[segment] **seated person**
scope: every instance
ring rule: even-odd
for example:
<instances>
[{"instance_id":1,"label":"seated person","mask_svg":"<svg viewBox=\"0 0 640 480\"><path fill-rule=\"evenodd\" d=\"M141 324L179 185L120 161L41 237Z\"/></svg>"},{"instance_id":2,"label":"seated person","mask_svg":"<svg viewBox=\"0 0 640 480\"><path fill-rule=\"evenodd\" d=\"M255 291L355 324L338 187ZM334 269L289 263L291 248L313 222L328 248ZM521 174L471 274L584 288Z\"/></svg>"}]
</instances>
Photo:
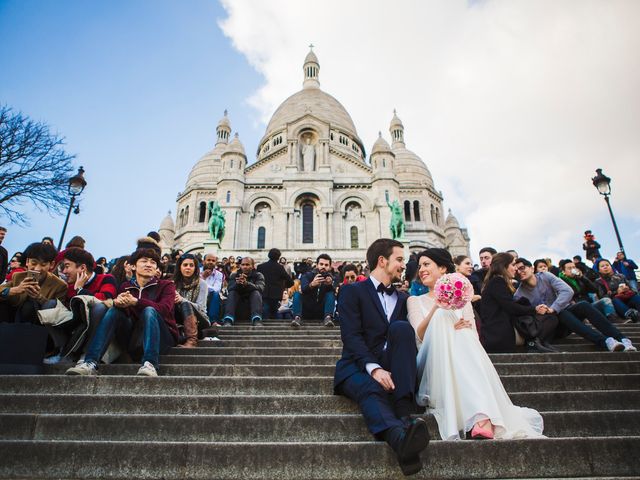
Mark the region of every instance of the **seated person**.
<instances>
[{"instance_id":1,"label":"seated person","mask_svg":"<svg viewBox=\"0 0 640 480\"><path fill-rule=\"evenodd\" d=\"M265 286L264 276L255 269L255 264L253 258L244 256L241 260L239 269L230 276L228 284L228 295L225 307L225 313L222 324L224 326L231 326L235 321L236 313L238 306L242 303L249 307L251 323L254 326L263 326L262 319L263 304L262 303L262 296Z\"/></svg>"},{"instance_id":2,"label":"seated person","mask_svg":"<svg viewBox=\"0 0 640 480\"><path fill-rule=\"evenodd\" d=\"M83 318L85 315L82 309L74 309L74 320L59 327L51 327L49 332L59 350L65 355L82 350L84 345L94 334L98 324L107 312L108 308L103 301L115 298L117 291L116 279L110 274L97 274L94 269L95 262L93 256L86 250L76 247L71 247L64 251L62 262L62 271L67 281L67 292L65 305L69 306L72 298L79 295L95 297L99 301L90 306L88 318ZM47 358L44 363L53 364L61 360L60 354Z\"/></svg>"},{"instance_id":3,"label":"seated person","mask_svg":"<svg viewBox=\"0 0 640 480\"><path fill-rule=\"evenodd\" d=\"M23 322L39 324L37 312L43 308L53 308L56 304L56 300L64 301L67 290L67 284L61 279L50 273L57 253L53 246L40 243L33 243L27 247L23 255L27 271L14 273L10 281L0 285L0 321L9 322Z\"/></svg>"},{"instance_id":4,"label":"seated person","mask_svg":"<svg viewBox=\"0 0 640 480\"><path fill-rule=\"evenodd\" d=\"M482 328L480 332L482 345L488 353L501 353L514 352L516 345L516 333L515 326L525 318L530 318L544 314L545 309L539 305L534 306L533 302L521 303L514 299L515 288L512 280L516 274L515 260L512 254L504 252L494 254L488 269L481 294ZM538 331L531 331L530 338L525 338L529 351L546 352L556 351L548 343L557 325L557 319L549 318L542 318L536 325Z\"/></svg>"},{"instance_id":5,"label":"seated person","mask_svg":"<svg viewBox=\"0 0 640 480\"><path fill-rule=\"evenodd\" d=\"M206 304L208 293L208 288L205 280L201 279L199 273L199 268L195 255L186 253L182 255L178 260L173 280L176 288L174 315L177 323L183 325L185 337L184 341L179 347L192 348L196 347L198 338L203 329L211 326L206 311Z\"/></svg>"},{"instance_id":6,"label":"seated person","mask_svg":"<svg viewBox=\"0 0 640 480\"><path fill-rule=\"evenodd\" d=\"M607 317L610 322L614 322L617 318L613 304L610 298L604 297L593 302L591 295L598 294L598 289L597 285L584 275L581 270L577 268L573 261L567 259L559 261L560 271L559 278L569 285L574 292L573 302L585 301L591 304Z\"/></svg>"},{"instance_id":7,"label":"seated person","mask_svg":"<svg viewBox=\"0 0 640 480\"><path fill-rule=\"evenodd\" d=\"M599 289L599 296L602 298L606 297L610 298L618 315L626 319L630 322L636 322L640 321L640 294L629 287L627 280L623 275L615 273L610 262L605 259L600 259L594 264L599 274L596 283Z\"/></svg>"},{"instance_id":8,"label":"seated person","mask_svg":"<svg viewBox=\"0 0 640 480\"><path fill-rule=\"evenodd\" d=\"M216 255L210 253L205 255L203 262L203 270L201 276L205 281L208 289L207 306L207 314L211 324L217 324L220 316L221 298L220 296L224 281L224 275L222 271L218 269L218 259Z\"/></svg>"},{"instance_id":9,"label":"seated person","mask_svg":"<svg viewBox=\"0 0 640 480\"><path fill-rule=\"evenodd\" d=\"M536 259L533 263L533 265L534 273L547 272L549 272L549 266L546 260L544 259Z\"/></svg>"},{"instance_id":10,"label":"seated person","mask_svg":"<svg viewBox=\"0 0 640 480\"><path fill-rule=\"evenodd\" d=\"M331 272L331 265L332 261L330 255L322 253L317 257L316 268L304 274L301 278L301 294L302 305L301 312L294 311L295 317L291 324L292 327L298 327L302 325L302 319L315 319L322 318L322 325L328 327L334 327L333 319L335 307L335 279Z\"/></svg>"},{"instance_id":11,"label":"seated person","mask_svg":"<svg viewBox=\"0 0 640 480\"><path fill-rule=\"evenodd\" d=\"M579 255L575 255L573 258L573 262L577 268L581 271L583 275L590 279L591 281L595 282L597 275L593 268L588 267L582 260L582 257Z\"/></svg>"},{"instance_id":12,"label":"seated person","mask_svg":"<svg viewBox=\"0 0 640 480\"><path fill-rule=\"evenodd\" d=\"M616 256L616 260L613 262L612 266L616 272L623 275L627 280L628 286L633 290L638 291L638 284L635 271L639 268L636 263L632 259L628 259L623 251L619 251Z\"/></svg>"},{"instance_id":13,"label":"seated person","mask_svg":"<svg viewBox=\"0 0 640 480\"><path fill-rule=\"evenodd\" d=\"M69 375L96 375L100 360L114 337L129 345L120 345L135 354L142 345L142 364L137 373L142 376L157 376L160 355L165 353L176 344L178 337L178 329L173 315L175 302L175 287L172 281L155 278L156 271L160 261L159 254L153 249L137 249L130 257L129 261L132 266L134 274L131 280L121 284L118 290L119 294L113 302L113 307L109 309L99 324L93 337L89 342L84 360L65 372Z\"/></svg>"},{"instance_id":14,"label":"seated person","mask_svg":"<svg viewBox=\"0 0 640 480\"><path fill-rule=\"evenodd\" d=\"M285 319L289 320L293 319L293 313L292 306L293 308L293 303L289 295L289 289L284 289L283 293L281 301L280 301L278 309L276 313L276 319Z\"/></svg>"},{"instance_id":15,"label":"seated person","mask_svg":"<svg viewBox=\"0 0 640 480\"><path fill-rule=\"evenodd\" d=\"M9 263L9 267L8 272L5 279L6 282L10 281L12 277L15 273L27 271L21 264L20 256L14 255L11 259Z\"/></svg>"},{"instance_id":16,"label":"seated person","mask_svg":"<svg viewBox=\"0 0 640 480\"><path fill-rule=\"evenodd\" d=\"M557 335L564 338L573 332L590 341L600 348L612 351L631 351L635 350L630 339L624 337L616 327L601 313L590 304L584 301L573 302L573 290L564 282L549 272L542 272L534 274L532 264L524 258L518 258L516 262L516 268L521 284L515 294L516 298L522 297L527 298L532 304L546 305L546 313L557 314L564 329L558 329ZM588 326L583 322L588 319L593 328Z\"/></svg>"}]
</instances>

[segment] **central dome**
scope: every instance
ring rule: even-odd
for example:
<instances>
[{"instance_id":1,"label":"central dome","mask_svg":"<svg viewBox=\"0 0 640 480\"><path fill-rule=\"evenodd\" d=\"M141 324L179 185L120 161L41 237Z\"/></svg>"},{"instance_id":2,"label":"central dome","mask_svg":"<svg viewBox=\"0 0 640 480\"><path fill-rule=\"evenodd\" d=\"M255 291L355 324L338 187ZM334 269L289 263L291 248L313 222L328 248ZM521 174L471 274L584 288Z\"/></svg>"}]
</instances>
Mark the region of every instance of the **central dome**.
<instances>
[{"instance_id":1,"label":"central dome","mask_svg":"<svg viewBox=\"0 0 640 480\"><path fill-rule=\"evenodd\" d=\"M267 126L264 138L266 138L306 115L312 115L322 121L329 123L332 127L352 136L360 142L353 120L342 104L332 96L320 90L319 75L320 66L317 57L314 52L310 50L303 65L304 76L303 89L287 98L275 111Z\"/></svg>"},{"instance_id":2,"label":"central dome","mask_svg":"<svg viewBox=\"0 0 640 480\"><path fill-rule=\"evenodd\" d=\"M357 137L356 129L351 117L341 103L332 96L324 92L318 88L308 88L300 91L287 98L277 109L270 120L266 129L266 136L285 127L285 125L295 121L307 114L310 114L324 121L328 122L331 126L342 130Z\"/></svg>"}]
</instances>

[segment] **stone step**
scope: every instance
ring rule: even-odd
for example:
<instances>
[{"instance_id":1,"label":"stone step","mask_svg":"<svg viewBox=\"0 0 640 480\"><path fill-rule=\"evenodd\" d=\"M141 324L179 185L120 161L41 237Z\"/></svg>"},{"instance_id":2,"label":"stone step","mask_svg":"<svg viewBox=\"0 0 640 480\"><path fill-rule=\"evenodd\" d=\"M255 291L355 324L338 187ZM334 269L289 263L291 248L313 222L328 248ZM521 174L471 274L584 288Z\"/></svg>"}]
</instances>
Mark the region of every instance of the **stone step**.
<instances>
[{"instance_id":1,"label":"stone step","mask_svg":"<svg viewBox=\"0 0 640 480\"><path fill-rule=\"evenodd\" d=\"M157 414L133 415L104 414L98 415L73 414L0 414L0 440L48 440L155 441L160 438L167 442L370 442L371 437L362 416L358 414L323 415L214 415L182 416ZM632 436L640 430L640 410L594 411L550 412L544 413L545 435L549 437L610 436ZM432 439L439 439L436 421L432 414L425 417Z\"/></svg>"},{"instance_id":2,"label":"stone step","mask_svg":"<svg viewBox=\"0 0 640 480\"><path fill-rule=\"evenodd\" d=\"M332 342L327 342L335 344L335 347L287 346L280 344L276 346L248 346L241 342L236 346L230 346L222 341L220 342L208 342L207 347L199 347L195 349L173 348L169 351L171 355L191 355L195 354L204 355L313 355L334 355L340 357L342 350L342 345L340 341ZM556 345L565 353L583 352L598 353L611 353L598 348L592 344L582 343L580 344L566 344ZM619 355L634 355L640 352L615 352ZM526 353L523 348L522 353Z\"/></svg>"},{"instance_id":3,"label":"stone step","mask_svg":"<svg viewBox=\"0 0 640 480\"><path fill-rule=\"evenodd\" d=\"M90 393L99 394L118 393L203 395L213 393L224 395L246 394L251 395L332 394L332 377L206 377L202 376L182 377L161 376L155 378L131 376L109 376L85 377L50 375L26 376L0 376L0 393ZM510 375L502 377L503 385L508 392L598 390L627 390L636 389L640 383L640 374L585 374L581 375Z\"/></svg>"},{"instance_id":4,"label":"stone step","mask_svg":"<svg viewBox=\"0 0 640 480\"><path fill-rule=\"evenodd\" d=\"M175 362L166 362L161 365L162 375L173 376L259 376L290 377L333 376L335 369L335 365L252 365L230 364L217 365L199 364L184 364L179 361L181 357L177 357ZM502 375L599 374L612 373L616 374L629 373L640 373L640 357L637 361L586 362L582 363L543 362L537 363L528 362L496 364L496 370ZM132 375L136 373L140 364L113 364L100 366L100 375ZM62 375L69 368L69 364L61 365L45 366L45 373Z\"/></svg>"},{"instance_id":5,"label":"stone step","mask_svg":"<svg viewBox=\"0 0 640 480\"><path fill-rule=\"evenodd\" d=\"M80 441L0 441L0 478L101 478L124 479L150 478L179 479L330 479L367 480L403 478L392 451L383 442L280 443L132 442ZM640 436L628 437L599 437L506 441L471 441L451 442L433 441L423 456L423 471L411 478L424 479L437 477L442 479L483 478L535 478L573 476L595 477L600 476L619 477L636 475L640 470Z\"/></svg>"},{"instance_id":6,"label":"stone step","mask_svg":"<svg viewBox=\"0 0 640 480\"><path fill-rule=\"evenodd\" d=\"M281 414L324 414L359 413L357 405L344 397L335 395L221 395L217 394L191 395L179 393L174 395L120 394L41 393L30 393L0 393L0 412L6 413L97 414L103 413L120 414L144 414L150 411L160 414L191 415L221 414L232 415ZM623 410L636 409L640 404L640 390L589 390L585 391L572 391L512 392L509 396L515 405L527 406L542 411L599 410Z\"/></svg>"}]
</instances>

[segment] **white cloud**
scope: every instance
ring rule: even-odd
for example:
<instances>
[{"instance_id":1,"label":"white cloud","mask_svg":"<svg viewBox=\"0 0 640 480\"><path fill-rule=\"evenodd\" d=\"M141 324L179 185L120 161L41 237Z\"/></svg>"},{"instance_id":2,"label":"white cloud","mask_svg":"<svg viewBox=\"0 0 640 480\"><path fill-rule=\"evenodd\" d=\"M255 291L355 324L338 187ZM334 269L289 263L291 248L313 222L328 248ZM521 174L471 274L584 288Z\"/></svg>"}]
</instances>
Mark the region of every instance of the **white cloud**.
<instances>
[{"instance_id":1,"label":"white cloud","mask_svg":"<svg viewBox=\"0 0 640 480\"><path fill-rule=\"evenodd\" d=\"M640 221L636 198L640 167L640 28L640 2L634 1L438 1L286 1L222 0L229 16L219 24L231 42L265 78L265 84L248 100L257 110L257 120L265 123L278 105L288 96L301 88L303 59L312 41L321 65L321 88L335 96L349 111L366 146L370 149L380 129L388 137L388 127L394 107L403 121L407 146L425 160L447 202L472 235L472 250L489 243L501 249L514 248L530 257L571 255L579 250L581 233L594 222L606 220L606 211L589 180L598 166L614 179L616 214L627 219L631 252L636 249Z\"/></svg>"}]
</instances>

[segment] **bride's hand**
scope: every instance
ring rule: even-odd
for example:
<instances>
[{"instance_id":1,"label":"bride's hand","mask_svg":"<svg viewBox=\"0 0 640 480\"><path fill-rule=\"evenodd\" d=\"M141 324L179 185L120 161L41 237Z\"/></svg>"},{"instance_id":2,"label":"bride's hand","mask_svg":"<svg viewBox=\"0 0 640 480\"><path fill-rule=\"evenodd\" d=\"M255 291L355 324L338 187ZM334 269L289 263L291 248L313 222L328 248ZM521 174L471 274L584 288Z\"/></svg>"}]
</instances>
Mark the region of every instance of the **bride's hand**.
<instances>
[{"instance_id":1,"label":"bride's hand","mask_svg":"<svg viewBox=\"0 0 640 480\"><path fill-rule=\"evenodd\" d=\"M455 330L459 330L467 328L472 328L472 325L470 321L466 320L464 318L459 320L454 324L454 328Z\"/></svg>"}]
</instances>

